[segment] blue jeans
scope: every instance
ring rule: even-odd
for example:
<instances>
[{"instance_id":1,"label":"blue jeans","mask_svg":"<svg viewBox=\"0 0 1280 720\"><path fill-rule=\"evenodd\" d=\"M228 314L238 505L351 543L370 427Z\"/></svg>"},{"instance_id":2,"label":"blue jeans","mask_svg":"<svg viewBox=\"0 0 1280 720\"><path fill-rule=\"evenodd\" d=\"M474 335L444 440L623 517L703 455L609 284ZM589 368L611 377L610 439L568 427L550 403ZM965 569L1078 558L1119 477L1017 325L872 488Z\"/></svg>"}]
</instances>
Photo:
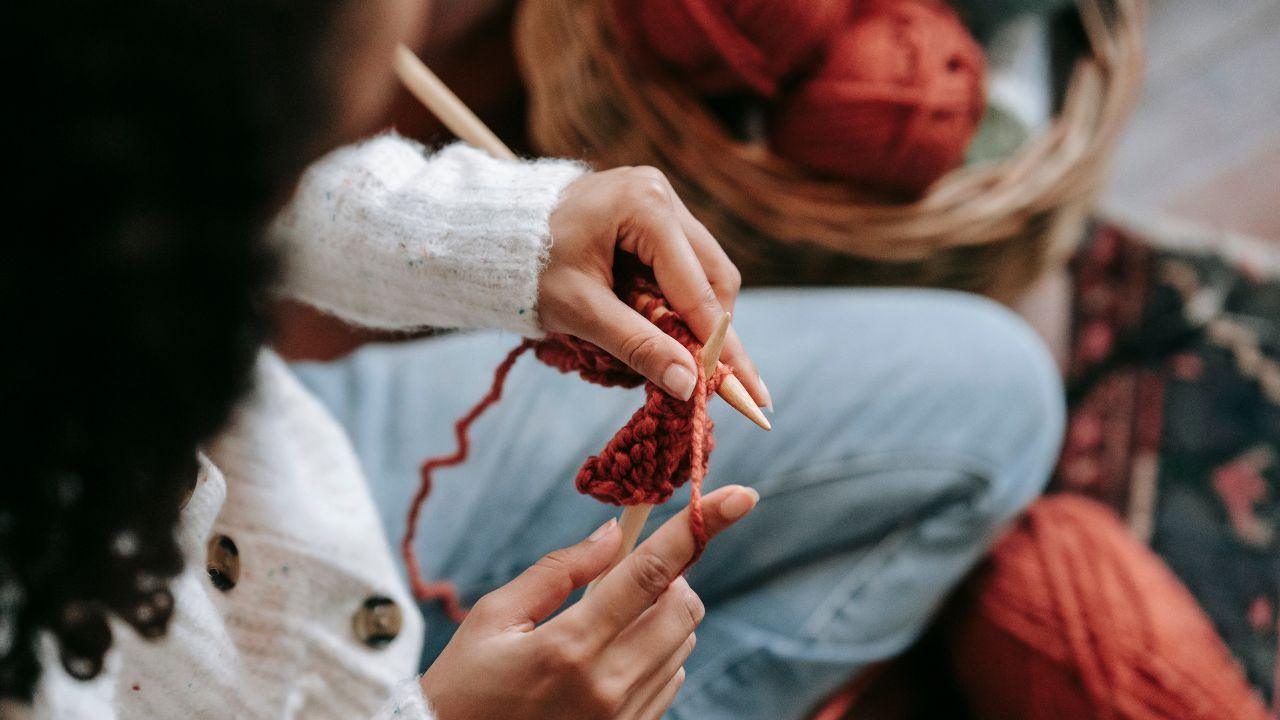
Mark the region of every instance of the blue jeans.
<instances>
[{"instance_id":1,"label":"blue jeans","mask_svg":"<svg viewBox=\"0 0 1280 720\"><path fill-rule=\"evenodd\" d=\"M745 293L734 321L775 397L774 432L766 434L722 404L715 402L716 445L706 486L737 483L754 486L763 496L757 512L713 542L688 577L708 608L682 691L667 717L688 720L798 719L867 664L893 656L918 637L945 596L980 558L1004 524L1039 494L1058 453L1064 413L1060 374L1039 339L1011 311L974 296L926 290L775 290ZM577 494L571 481L582 460L599 449L641 403L641 392L601 388L523 358L509 377L505 399L475 426L472 457L463 467L442 473L425 510L418 548L429 577L454 580L469 601L507 582L547 551L574 543L618 510ZM485 392L494 366L519 339L489 332L366 348L338 364L298 364L295 371L350 431L390 537L399 539L421 459L452 449L451 423ZM455 628L433 607L428 607L424 667L443 649ZM687 490L654 511L649 529L686 504Z\"/></svg>"}]
</instances>

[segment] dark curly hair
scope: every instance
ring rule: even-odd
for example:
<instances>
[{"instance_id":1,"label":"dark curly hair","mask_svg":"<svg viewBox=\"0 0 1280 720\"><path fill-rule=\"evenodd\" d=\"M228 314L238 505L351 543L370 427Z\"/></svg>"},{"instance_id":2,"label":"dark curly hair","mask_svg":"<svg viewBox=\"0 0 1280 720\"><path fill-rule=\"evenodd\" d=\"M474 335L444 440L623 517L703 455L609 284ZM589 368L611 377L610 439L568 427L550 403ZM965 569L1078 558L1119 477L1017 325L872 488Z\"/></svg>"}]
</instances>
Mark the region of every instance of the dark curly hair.
<instances>
[{"instance_id":1,"label":"dark curly hair","mask_svg":"<svg viewBox=\"0 0 1280 720\"><path fill-rule=\"evenodd\" d=\"M148 638L164 634L173 603L166 584L182 567L173 532L184 496L194 482L196 450L225 424L234 401L246 390L254 355L267 334L265 303L277 262L261 238L263 225L289 192L304 164L325 149L333 122L326 77L342 0L164 0L19 2L13 35L18 57L6 75L19 81L7 104L10 123L8 230L0 276L4 345L0 361L0 405L10 420L0 443L6 476L0 483L0 697L30 698L40 671L35 646L42 629L56 637L63 665L76 678L97 675L112 640L106 618L116 614Z\"/></svg>"}]
</instances>

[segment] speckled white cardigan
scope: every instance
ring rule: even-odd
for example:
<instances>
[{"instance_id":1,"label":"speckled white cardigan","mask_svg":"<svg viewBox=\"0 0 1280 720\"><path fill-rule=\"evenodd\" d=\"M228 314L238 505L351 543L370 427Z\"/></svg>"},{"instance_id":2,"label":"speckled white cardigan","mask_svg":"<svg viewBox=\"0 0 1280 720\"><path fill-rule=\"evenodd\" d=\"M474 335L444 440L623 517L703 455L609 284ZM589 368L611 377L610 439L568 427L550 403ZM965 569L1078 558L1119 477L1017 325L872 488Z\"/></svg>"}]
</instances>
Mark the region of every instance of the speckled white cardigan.
<instances>
[{"instance_id":1,"label":"speckled white cardigan","mask_svg":"<svg viewBox=\"0 0 1280 720\"><path fill-rule=\"evenodd\" d=\"M172 587L176 603L168 634L156 643L141 639L124 623L114 623L115 644L103 673L93 681L79 682L66 675L50 642L42 648L45 669L34 706L0 706L0 717L69 719L180 718L432 718L416 678L423 624L396 565L350 443L339 426L272 352L264 350L258 364L256 391L240 408L230 428L201 456L201 473L178 530L187 565ZM288 269L284 292L352 321L374 327L491 326L537 336L536 280L550 245L548 217L564 187L584 170L567 161L503 162L461 145L428 156L419 145L390 134L327 155L306 173L291 204L275 222L273 234L284 246ZM356 637L352 619L365 598L389 597L403 610L403 628L386 647L369 648ZM240 576L231 590L217 590L206 572L206 545L214 533L232 538L239 550Z\"/></svg>"}]
</instances>

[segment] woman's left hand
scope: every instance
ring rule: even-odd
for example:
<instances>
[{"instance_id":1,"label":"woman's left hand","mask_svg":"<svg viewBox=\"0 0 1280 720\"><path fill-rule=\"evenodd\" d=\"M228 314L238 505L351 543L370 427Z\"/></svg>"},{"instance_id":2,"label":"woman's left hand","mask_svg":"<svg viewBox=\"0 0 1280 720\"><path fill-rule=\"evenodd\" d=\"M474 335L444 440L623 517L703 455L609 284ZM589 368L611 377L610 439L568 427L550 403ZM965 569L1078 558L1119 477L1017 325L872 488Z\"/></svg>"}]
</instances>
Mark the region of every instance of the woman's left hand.
<instances>
[{"instance_id":1,"label":"woman's left hand","mask_svg":"<svg viewBox=\"0 0 1280 720\"><path fill-rule=\"evenodd\" d=\"M613 265L617 250L629 253L651 268L670 306L679 313L699 339L705 340L725 311L732 311L740 289L741 275L705 226L692 216L661 171L650 167L626 167L585 175L569 185L549 220L553 241L549 265L542 274L539 287L539 314L545 330L566 333L596 344L674 396L688 400L696 384L696 362L687 349L617 298L613 290ZM721 355L760 406L772 406L770 395L735 333L731 329Z\"/></svg>"}]
</instances>

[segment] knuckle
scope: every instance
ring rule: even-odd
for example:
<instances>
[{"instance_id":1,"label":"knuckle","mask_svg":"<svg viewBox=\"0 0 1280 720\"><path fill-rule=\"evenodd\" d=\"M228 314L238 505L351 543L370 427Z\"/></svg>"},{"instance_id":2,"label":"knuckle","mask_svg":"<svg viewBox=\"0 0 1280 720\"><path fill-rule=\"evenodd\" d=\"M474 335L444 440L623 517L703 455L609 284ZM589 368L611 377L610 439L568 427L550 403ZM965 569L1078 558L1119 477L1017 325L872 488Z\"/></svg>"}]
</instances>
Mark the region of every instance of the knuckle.
<instances>
[{"instance_id":1,"label":"knuckle","mask_svg":"<svg viewBox=\"0 0 1280 720\"><path fill-rule=\"evenodd\" d=\"M531 670L538 676L558 684L564 673L564 662L559 645L550 638L546 632L542 631L538 633L533 633L531 642L534 650L530 655L529 665Z\"/></svg>"},{"instance_id":2,"label":"knuckle","mask_svg":"<svg viewBox=\"0 0 1280 720\"><path fill-rule=\"evenodd\" d=\"M632 173L638 178L646 181L663 185L667 185L667 179L664 173L656 167L650 166L637 166L632 168Z\"/></svg>"},{"instance_id":3,"label":"knuckle","mask_svg":"<svg viewBox=\"0 0 1280 720\"><path fill-rule=\"evenodd\" d=\"M616 716L626 698L625 689L618 683L603 680L591 685L588 694L590 706L593 712L593 716L612 719Z\"/></svg>"},{"instance_id":4,"label":"knuckle","mask_svg":"<svg viewBox=\"0 0 1280 720\"><path fill-rule=\"evenodd\" d=\"M469 617L474 617L481 620L492 615L496 606L500 601L498 598L494 597L494 593L491 592L478 599L472 606L469 613Z\"/></svg>"},{"instance_id":5,"label":"knuckle","mask_svg":"<svg viewBox=\"0 0 1280 720\"><path fill-rule=\"evenodd\" d=\"M542 556L536 563L543 571L566 575L569 575L569 564L566 550L559 549Z\"/></svg>"},{"instance_id":6,"label":"knuckle","mask_svg":"<svg viewBox=\"0 0 1280 720\"><path fill-rule=\"evenodd\" d=\"M638 168L632 172L631 180L627 183L626 190L630 202L639 208L654 212L663 210L669 206L669 185L659 171L651 168Z\"/></svg>"},{"instance_id":7,"label":"knuckle","mask_svg":"<svg viewBox=\"0 0 1280 720\"><path fill-rule=\"evenodd\" d=\"M681 604L686 614L684 618L687 629L691 632L697 627L705 616L705 607L699 596L693 590L689 589L684 591Z\"/></svg>"},{"instance_id":8,"label":"knuckle","mask_svg":"<svg viewBox=\"0 0 1280 720\"><path fill-rule=\"evenodd\" d=\"M588 675L593 666L591 654L585 644L570 637L561 637L550 645L548 654L550 659L550 664L561 674L576 678L582 678Z\"/></svg>"},{"instance_id":9,"label":"knuckle","mask_svg":"<svg viewBox=\"0 0 1280 720\"><path fill-rule=\"evenodd\" d=\"M655 596L665 590L674 574L672 570L671 563L664 558L650 551L638 550L632 555L633 561L630 566L630 576L633 582L642 592Z\"/></svg>"},{"instance_id":10,"label":"knuckle","mask_svg":"<svg viewBox=\"0 0 1280 720\"><path fill-rule=\"evenodd\" d=\"M582 694L581 701L581 708L584 713L583 717L592 720L614 720L616 712L607 699L592 689L589 689Z\"/></svg>"},{"instance_id":11,"label":"knuckle","mask_svg":"<svg viewBox=\"0 0 1280 720\"><path fill-rule=\"evenodd\" d=\"M540 558L535 564L536 571L542 574L544 581L554 585L557 591L567 591L572 589L572 576L571 565L567 550L555 550ZM566 590L565 585L571 586Z\"/></svg>"},{"instance_id":12,"label":"knuckle","mask_svg":"<svg viewBox=\"0 0 1280 720\"><path fill-rule=\"evenodd\" d=\"M633 368L643 368L653 364L661 357L662 342L661 337L654 333L647 333L638 331L625 338L620 348L620 359L627 365Z\"/></svg>"},{"instance_id":13,"label":"knuckle","mask_svg":"<svg viewBox=\"0 0 1280 720\"><path fill-rule=\"evenodd\" d=\"M740 270L734 265L729 263L720 274L719 283L727 290L736 295L741 288L742 284L742 276Z\"/></svg>"},{"instance_id":14,"label":"knuckle","mask_svg":"<svg viewBox=\"0 0 1280 720\"><path fill-rule=\"evenodd\" d=\"M704 308L714 311L718 313L722 311L719 299L712 285L708 282L699 290L698 303Z\"/></svg>"}]
</instances>

